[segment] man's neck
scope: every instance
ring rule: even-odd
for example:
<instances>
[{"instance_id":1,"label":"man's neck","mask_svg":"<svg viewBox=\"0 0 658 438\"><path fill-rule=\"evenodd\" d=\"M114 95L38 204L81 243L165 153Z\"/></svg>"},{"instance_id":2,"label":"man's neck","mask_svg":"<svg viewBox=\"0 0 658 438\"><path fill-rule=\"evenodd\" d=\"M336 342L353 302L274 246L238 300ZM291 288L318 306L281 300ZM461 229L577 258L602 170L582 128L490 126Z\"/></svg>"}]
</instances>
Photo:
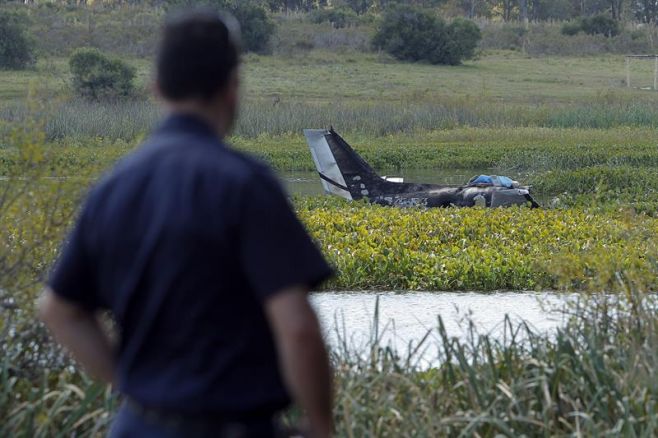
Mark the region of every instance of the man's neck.
<instances>
[{"instance_id":1,"label":"man's neck","mask_svg":"<svg viewBox=\"0 0 658 438\"><path fill-rule=\"evenodd\" d=\"M214 114L211 110L201 107L196 104L177 103L168 105L168 110L171 115L185 115L192 116L204 121L215 133L219 139L223 139L227 133L225 128L226 124L221 122L223 118Z\"/></svg>"}]
</instances>

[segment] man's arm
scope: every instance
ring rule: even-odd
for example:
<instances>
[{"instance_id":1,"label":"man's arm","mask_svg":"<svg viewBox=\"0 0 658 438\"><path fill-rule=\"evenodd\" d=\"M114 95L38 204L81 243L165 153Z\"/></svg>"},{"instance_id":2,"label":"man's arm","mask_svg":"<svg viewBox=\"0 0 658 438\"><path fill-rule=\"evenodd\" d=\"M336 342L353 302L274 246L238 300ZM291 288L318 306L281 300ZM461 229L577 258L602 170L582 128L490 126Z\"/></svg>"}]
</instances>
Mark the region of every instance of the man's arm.
<instances>
[{"instance_id":1,"label":"man's arm","mask_svg":"<svg viewBox=\"0 0 658 438\"><path fill-rule=\"evenodd\" d=\"M92 377L107 383L113 383L115 367L115 360L110 340L98 318L94 313L60 297L47 287L40 299L38 305L40 319L44 322L58 342L69 351L72 355Z\"/></svg>"},{"instance_id":2,"label":"man's arm","mask_svg":"<svg viewBox=\"0 0 658 438\"><path fill-rule=\"evenodd\" d=\"M294 287L276 293L265 302L266 313L278 348L280 365L287 385L298 405L306 412L310 425L310 433L313 438L323 438L331 436L333 432L332 407L332 392L331 371L326 350L317 318L307 299L307 290L301 287Z\"/></svg>"}]
</instances>

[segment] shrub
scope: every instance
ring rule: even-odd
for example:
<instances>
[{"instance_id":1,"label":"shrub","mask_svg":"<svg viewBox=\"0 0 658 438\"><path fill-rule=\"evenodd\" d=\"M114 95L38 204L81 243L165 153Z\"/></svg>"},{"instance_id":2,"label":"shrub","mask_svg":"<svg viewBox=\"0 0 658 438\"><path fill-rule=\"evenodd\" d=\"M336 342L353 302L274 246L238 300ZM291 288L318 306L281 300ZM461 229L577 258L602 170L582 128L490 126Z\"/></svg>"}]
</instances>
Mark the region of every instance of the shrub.
<instances>
[{"instance_id":1,"label":"shrub","mask_svg":"<svg viewBox=\"0 0 658 438\"><path fill-rule=\"evenodd\" d=\"M35 63L34 44L33 40L29 38L25 29L26 25L24 16L4 11L0 11L0 69L23 69Z\"/></svg>"},{"instance_id":2,"label":"shrub","mask_svg":"<svg viewBox=\"0 0 658 438\"><path fill-rule=\"evenodd\" d=\"M269 17L265 9L257 5L246 3L236 2L235 6L227 8L236 18L240 23L241 27L243 48L248 51L259 53L263 53L268 51L270 41L276 29L274 22Z\"/></svg>"},{"instance_id":3,"label":"shrub","mask_svg":"<svg viewBox=\"0 0 658 438\"><path fill-rule=\"evenodd\" d=\"M564 24L563 25L561 29L561 34L569 36L573 36L577 34L583 30L581 21L576 21L574 22L568 22Z\"/></svg>"},{"instance_id":4,"label":"shrub","mask_svg":"<svg viewBox=\"0 0 658 438\"><path fill-rule=\"evenodd\" d=\"M75 50L69 60L69 64L72 76L74 90L79 96L94 100L127 97L133 94L134 88L133 82L136 73L133 67L118 59L109 58L97 49L87 48Z\"/></svg>"},{"instance_id":5,"label":"shrub","mask_svg":"<svg viewBox=\"0 0 658 438\"><path fill-rule=\"evenodd\" d=\"M167 5L168 9L173 9L203 7L207 7L231 13L240 23L243 48L244 50L258 53L263 53L268 51L270 46L270 41L276 30L276 25L270 18L265 8L258 1L222 0L204 0L200 1L188 0L168 0Z\"/></svg>"},{"instance_id":6,"label":"shrub","mask_svg":"<svg viewBox=\"0 0 658 438\"><path fill-rule=\"evenodd\" d=\"M447 28L448 32L449 48L446 59L448 64L459 64L462 60L473 59L477 46L482 37L479 27L472 21L461 18L457 18Z\"/></svg>"},{"instance_id":7,"label":"shrub","mask_svg":"<svg viewBox=\"0 0 658 438\"><path fill-rule=\"evenodd\" d=\"M358 16L352 9L346 8L338 8L334 9L322 9L314 11L311 15L311 21L315 23L321 23L328 22L336 29L352 26L358 23Z\"/></svg>"},{"instance_id":8,"label":"shrub","mask_svg":"<svg viewBox=\"0 0 658 438\"><path fill-rule=\"evenodd\" d=\"M417 61L423 60L435 64L444 64L455 65L466 59L471 58L481 37L479 28L473 23L464 19L459 19L448 25L441 19L436 17L429 11L406 5L398 5L387 10L373 40L373 44L376 48L384 50L395 57L402 60Z\"/></svg>"},{"instance_id":9,"label":"shrub","mask_svg":"<svg viewBox=\"0 0 658 438\"><path fill-rule=\"evenodd\" d=\"M594 35L599 34L608 37L613 37L619 34L620 30L619 23L615 20L605 15L598 15L583 19L581 25L584 32L590 35Z\"/></svg>"}]
</instances>

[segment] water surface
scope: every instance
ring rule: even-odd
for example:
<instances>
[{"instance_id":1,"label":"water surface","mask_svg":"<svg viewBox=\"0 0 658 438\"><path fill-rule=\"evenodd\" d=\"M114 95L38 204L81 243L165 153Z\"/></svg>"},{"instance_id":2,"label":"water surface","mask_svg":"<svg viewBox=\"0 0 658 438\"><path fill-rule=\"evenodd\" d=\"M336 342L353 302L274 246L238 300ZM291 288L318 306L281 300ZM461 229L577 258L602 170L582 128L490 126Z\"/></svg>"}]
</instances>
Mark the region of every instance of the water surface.
<instances>
[{"instance_id":1,"label":"water surface","mask_svg":"<svg viewBox=\"0 0 658 438\"><path fill-rule=\"evenodd\" d=\"M346 339L350 347L361 351L374 332L373 321L377 299L379 310L379 330L384 344L389 344L400 352L406 352L410 343L416 344L429 332L428 346L438 341L438 315L442 317L449 336L464 339L467 334L467 322L472 320L479 333L488 333L499 339L504 335L503 324L506 314L514 322L526 321L539 332L550 333L566 321L558 310L572 296L563 294L526 292L471 293L465 292L407 292L403 293L387 292L321 292L312 295L311 300L318 313L329 343L337 347L339 340Z\"/></svg>"}]
</instances>

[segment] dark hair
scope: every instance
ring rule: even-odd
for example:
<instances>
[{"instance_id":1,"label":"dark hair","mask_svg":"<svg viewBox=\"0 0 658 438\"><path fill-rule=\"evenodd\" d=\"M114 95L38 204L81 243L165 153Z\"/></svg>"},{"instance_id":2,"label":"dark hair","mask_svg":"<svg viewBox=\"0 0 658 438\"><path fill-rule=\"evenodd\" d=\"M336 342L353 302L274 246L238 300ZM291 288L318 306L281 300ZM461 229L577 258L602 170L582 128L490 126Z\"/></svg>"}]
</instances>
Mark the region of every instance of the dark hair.
<instances>
[{"instance_id":1,"label":"dark hair","mask_svg":"<svg viewBox=\"0 0 658 438\"><path fill-rule=\"evenodd\" d=\"M176 101L192 98L209 100L227 86L231 73L239 63L240 52L239 43L239 27L236 20L228 15L224 16L208 9L195 9L179 13L169 19L165 25L157 59L157 78L160 91L165 99Z\"/></svg>"}]
</instances>

